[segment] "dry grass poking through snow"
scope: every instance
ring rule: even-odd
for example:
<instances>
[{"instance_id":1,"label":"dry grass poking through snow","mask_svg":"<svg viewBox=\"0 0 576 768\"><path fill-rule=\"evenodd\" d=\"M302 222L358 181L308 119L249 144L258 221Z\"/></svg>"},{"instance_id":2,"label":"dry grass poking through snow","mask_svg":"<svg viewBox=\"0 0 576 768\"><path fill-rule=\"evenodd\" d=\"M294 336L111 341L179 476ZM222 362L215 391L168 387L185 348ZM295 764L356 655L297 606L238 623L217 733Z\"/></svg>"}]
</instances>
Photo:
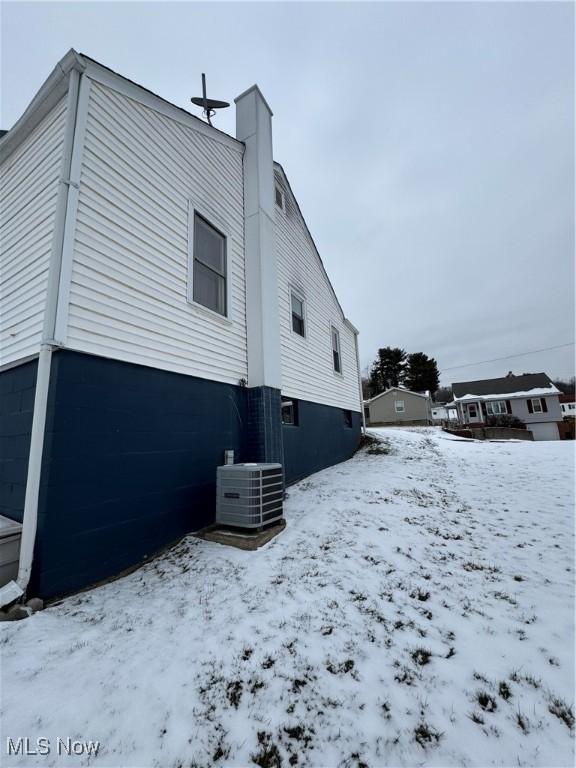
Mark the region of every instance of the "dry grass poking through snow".
<instances>
[{"instance_id":1,"label":"dry grass poking through snow","mask_svg":"<svg viewBox=\"0 0 576 768\"><path fill-rule=\"evenodd\" d=\"M462 443L432 430L376 430L383 448L370 446L350 461L316 475L288 490L286 532L257 554L236 551L190 537L165 556L123 580L74 598L20 623L2 626L2 735L64 737L100 740L100 754L89 762L98 766L343 766L489 765L564 766L573 765L573 584L573 443ZM51 757L4 760L4 765L64 765L63 758ZM65 758L65 765L81 764L83 759Z\"/></svg>"}]
</instances>

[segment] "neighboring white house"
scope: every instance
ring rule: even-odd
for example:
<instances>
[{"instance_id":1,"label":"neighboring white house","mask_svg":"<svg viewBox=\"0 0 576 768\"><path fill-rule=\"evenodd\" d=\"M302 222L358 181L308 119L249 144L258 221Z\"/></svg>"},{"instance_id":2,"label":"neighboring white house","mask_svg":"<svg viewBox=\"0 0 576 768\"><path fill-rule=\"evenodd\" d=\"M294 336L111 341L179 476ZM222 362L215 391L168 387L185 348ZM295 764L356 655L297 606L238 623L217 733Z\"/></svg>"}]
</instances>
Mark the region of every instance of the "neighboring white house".
<instances>
[{"instance_id":1,"label":"neighboring white house","mask_svg":"<svg viewBox=\"0 0 576 768\"><path fill-rule=\"evenodd\" d=\"M452 384L454 404L457 410L459 424L467 426L483 426L498 421L499 417L513 416L521 420L532 433L534 440L559 440L558 423L563 418L559 401L560 392L545 373L514 375L510 372L507 376L500 378L456 383Z\"/></svg>"},{"instance_id":2,"label":"neighboring white house","mask_svg":"<svg viewBox=\"0 0 576 768\"><path fill-rule=\"evenodd\" d=\"M560 405L563 417L569 417L576 418L576 400L574 395L560 395Z\"/></svg>"},{"instance_id":3,"label":"neighboring white house","mask_svg":"<svg viewBox=\"0 0 576 768\"><path fill-rule=\"evenodd\" d=\"M440 403L436 404L431 404L431 414L432 420L436 423L441 423L447 421L457 421L457 412L455 407L448 407L448 405Z\"/></svg>"},{"instance_id":4,"label":"neighboring white house","mask_svg":"<svg viewBox=\"0 0 576 768\"><path fill-rule=\"evenodd\" d=\"M374 426L397 425L409 425L413 426L430 424L432 420L431 409L431 401L429 392L423 393L412 392L404 387L398 386L389 389L364 402L364 409L366 424Z\"/></svg>"},{"instance_id":5,"label":"neighboring white house","mask_svg":"<svg viewBox=\"0 0 576 768\"><path fill-rule=\"evenodd\" d=\"M281 461L287 484L351 455L359 442L361 419L357 330L345 317L282 167L273 160L272 111L256 85L236 98L236 137L226 134L86 56L70 51L58 64L18 122L0 141L1 206L0 359L2 473L0 477L0 515L24 523L19 581L31 593L49 596L73 590L119 571L189 531L203 527L214 520L216 470L227 450L234 450L236 461Z\"/></svg>"}]
</instances>

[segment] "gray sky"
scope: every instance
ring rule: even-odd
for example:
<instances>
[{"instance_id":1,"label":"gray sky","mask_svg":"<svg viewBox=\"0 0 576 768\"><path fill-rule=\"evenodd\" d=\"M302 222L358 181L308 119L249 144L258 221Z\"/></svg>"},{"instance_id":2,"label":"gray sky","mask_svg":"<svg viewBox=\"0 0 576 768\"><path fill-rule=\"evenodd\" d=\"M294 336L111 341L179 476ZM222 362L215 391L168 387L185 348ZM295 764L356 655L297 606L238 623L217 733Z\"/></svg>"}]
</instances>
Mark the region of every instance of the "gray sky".
<instances>
[{"instance_id":1,"label":"gray sky","mask_svg":"<svg viewBox=\"0 0 576 768\"><path fill-rule=\"evenodd\" d=\"M574 352L569 348L450 370L456 366L572 342L574 333L574 6L570 3L210 3L3 3L1 7L2 128L10 128L63 53L73 47L187 109L190 96L200 93L200 72L206 71L210 96L229 101L256 81L274 110L275 157L284 167L347 316L359 328L362 364L370 362L379 346L402 346L408 351L422 351L438 359L443 383L540 370L555 376L573 376ZM232 109L217 116L216 126L234 134L234 113Z\"/></svg>"}]
</instances>

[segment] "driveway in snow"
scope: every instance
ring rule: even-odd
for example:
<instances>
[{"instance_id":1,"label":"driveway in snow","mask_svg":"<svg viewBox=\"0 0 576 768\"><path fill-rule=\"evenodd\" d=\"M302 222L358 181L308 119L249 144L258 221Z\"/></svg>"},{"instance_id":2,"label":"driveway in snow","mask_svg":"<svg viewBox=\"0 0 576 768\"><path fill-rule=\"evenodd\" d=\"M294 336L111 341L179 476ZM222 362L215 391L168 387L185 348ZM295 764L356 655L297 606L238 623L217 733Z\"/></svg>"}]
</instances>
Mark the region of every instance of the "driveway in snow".
<instances>
[{"instance_id":1,"label":"driveway in snow","mask_svg":"<svg viewBox=\"0 0 576 768\"><path fill-rule=\"evenodd\" d=\"M412 430L373 430L382 442L376 453L362 451L351 460L313 476L288 490L286 531L265 548L253 554L188 537L166 555L120 581L71 598L27 620L1 625L2 765L189 766L417 766L568 766L573 764L574 606L574 443L564 442L477 443L454 440L434 429ZM6 757L6 737L50 738L48 756ZM96 757L57 755L57 738L101 742Z\"/></svg>"}]
</instances>

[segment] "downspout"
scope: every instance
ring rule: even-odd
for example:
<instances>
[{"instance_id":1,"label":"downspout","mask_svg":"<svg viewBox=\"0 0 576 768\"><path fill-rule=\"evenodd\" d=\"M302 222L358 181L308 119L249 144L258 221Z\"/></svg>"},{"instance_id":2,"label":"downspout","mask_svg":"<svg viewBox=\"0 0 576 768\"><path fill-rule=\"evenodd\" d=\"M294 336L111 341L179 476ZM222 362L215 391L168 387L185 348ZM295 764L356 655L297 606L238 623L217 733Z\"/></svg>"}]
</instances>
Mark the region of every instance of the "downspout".
<instances>
[{"instance_id":1,"label":"downspout","mask_svg":"<svg viewBox=\"0 0 576 768\"><path fill-rule=\"evenodd\" d=\"M362 426L362 434L366 434L366 426L365 419L364 404L361 373L360 364L359 352L358 339L358 334L356 331L354 334L357 369L358 377L359 393L361 410Z\"/></svg>"},{"instance_id":2,"label":"downspout","mask_svg":"<svg viewBox=\"0 0 576 768\"><path fill-rule=\"evenodd\" d=\"M80 72L71 68L69 75L69 82L63 143L61 173L54 222L54 230L47 289L43 335L39 354L27 477L17 584L24 593L27 589L32 569L38 519L38 506L52 356L53 348L58 345L54 338L59 295L59 289L65 231L73 147L77 116L80 79Z\"/></svg>"}]
</instances>

